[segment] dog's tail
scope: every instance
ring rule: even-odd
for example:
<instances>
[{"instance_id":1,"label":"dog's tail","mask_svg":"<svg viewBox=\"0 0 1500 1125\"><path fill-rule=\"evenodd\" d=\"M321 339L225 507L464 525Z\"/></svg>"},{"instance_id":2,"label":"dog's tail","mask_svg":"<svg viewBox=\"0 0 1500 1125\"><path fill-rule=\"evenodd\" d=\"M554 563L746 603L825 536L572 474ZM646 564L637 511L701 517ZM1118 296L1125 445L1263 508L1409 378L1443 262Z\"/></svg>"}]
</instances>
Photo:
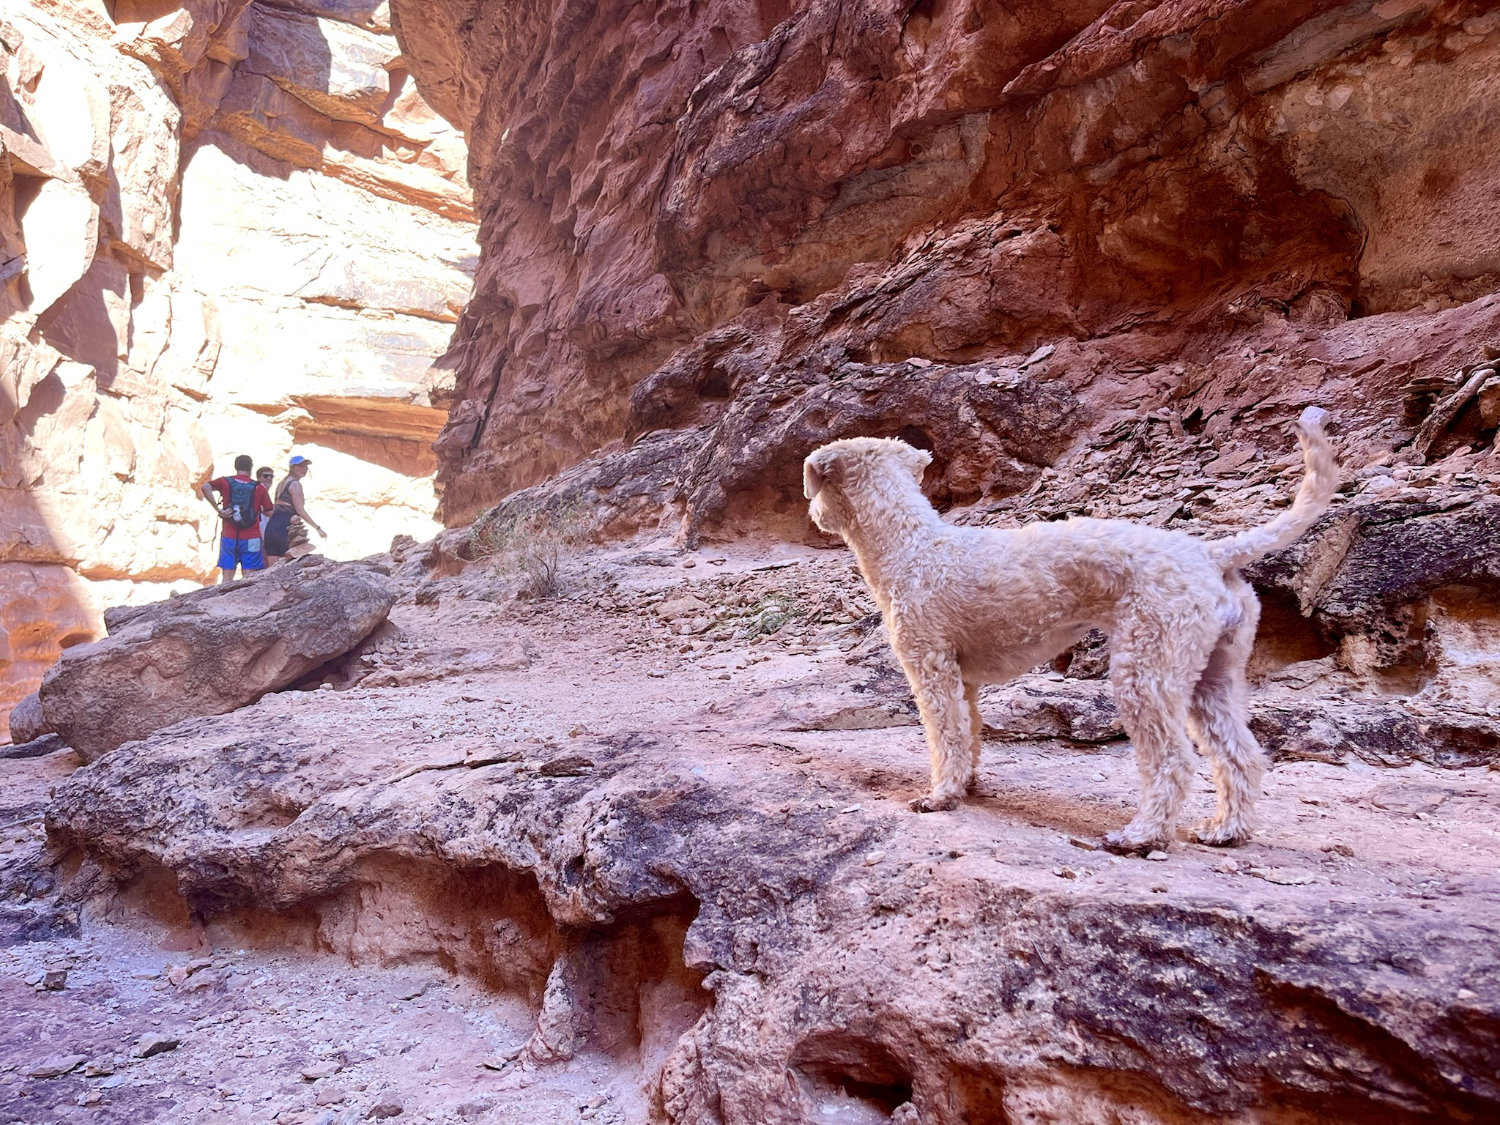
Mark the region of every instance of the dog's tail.
<instances>
[{"instance_id":1,"label":"dog's tail","mask_svg":"<svg viewBox=\"0 0 1500 1125\"><path fill-rule=\"evenodd\" d=\"M1291 507L1266 524L1209 544L1210 555L1227 570L1240 567L1288 545L1311 526L1326 509L1339 484L1337 461L1323 427L1328 417L1326 410L1310 406L1303 411L1297 423L1298 439L1304 454L1305 475Z\"/></svg>"}]
</instances>

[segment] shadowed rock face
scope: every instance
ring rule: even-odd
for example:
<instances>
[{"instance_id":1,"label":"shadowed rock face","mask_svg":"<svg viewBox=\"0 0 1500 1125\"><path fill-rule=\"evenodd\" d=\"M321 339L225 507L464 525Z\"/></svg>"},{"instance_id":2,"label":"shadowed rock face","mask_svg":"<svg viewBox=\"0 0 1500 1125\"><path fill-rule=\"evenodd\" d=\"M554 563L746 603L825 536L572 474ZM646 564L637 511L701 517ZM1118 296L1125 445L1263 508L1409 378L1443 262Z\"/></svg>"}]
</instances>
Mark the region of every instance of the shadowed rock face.
<instances>
[{"instance_id":1,"label":"shadowed rock face","mask_svg":"<svg viewBox=\"0 0 1500 1125\"><path fill-rule=\"evenodd\" d=\"M1450 308L1490 335L1498 235L1486 220L1497 132L1472 128L1494 105L1500 25L1484 3L1245 3L871 3L854 13L832 0L751 5L393 2L393 22L414 76L433 106L467 127L484 262L448 359L458 376L451 416L438 444L444 520L462 523L503 496L658 427L700 426L677 461L709 473L699 490L739 492L767 459L744 443L745 394L762 390L773 406L752 408L758 430L777 430L776 410L798 413L810 372L875 371L870 392L795 435L803 443L890 429L892 410L924 376L894 364L913 356L948 365L991 361L1014 369L1046 343L1057 349L1033 374L1064 385L1089 407L1051 435L1062 442L1121 409L1279 418L1342 379L1362 390L1360 440L1397 413L1398 382L1368 366L1375 356L1344 323L1380 313L1392 340L1421 334ZM941 458L973 440L957 418L927 433ZM718 522L726 512L693 494L678 497L679 511ZM1404 376L1458 366L1430 348ZM984 486L1001 497L1017 485L1005 476ZM1268 380L1264 355L1285 361Z\"/></svg>"},{"instance_id":2,"label":"shadowed rock face","mask_svg":"<svg viewBox=\"0 0 1500 1125\"><path fill-rule=\"evenodd\" d=\"M259 576L109 615L110 635L102 641L70 648L48 672L38 694L47 729L57 732L87 760L187 717L224 714L295 681L357 645L385 620L397 594L388 578L362 564L332 564L313 556L306 561L274 568Z\"/></svg>"}]
</instances>

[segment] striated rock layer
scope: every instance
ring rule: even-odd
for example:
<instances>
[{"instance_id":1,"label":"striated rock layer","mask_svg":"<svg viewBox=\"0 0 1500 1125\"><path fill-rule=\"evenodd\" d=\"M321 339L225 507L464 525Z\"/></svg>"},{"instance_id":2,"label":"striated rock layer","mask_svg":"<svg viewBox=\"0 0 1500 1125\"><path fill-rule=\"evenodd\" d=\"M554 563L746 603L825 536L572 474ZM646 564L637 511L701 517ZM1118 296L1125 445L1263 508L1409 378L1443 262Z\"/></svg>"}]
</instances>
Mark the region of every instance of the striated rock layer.
<instances>
[{"instance_id":1,"label":"striated rock layer","mask_svg":"<svg viewBox=\"0 0 1500 1125\"><path fill-rule=\"evenodd\" d=\"M432 401L431 359L442 351L469 290L475 247L463 139L413 89L383 5L190 0L182 5L95 0L0 1L0 586L0 715L31 688L64 648L102 634L101 606L150 600L203 581L215 560L216 522L193 488L212 473L230 472L237 453L280 467L293 446L315 459L308 501L331 535L323 549L348 558L382 549L394 534L434 531L431 442L445 415Z\"/></svg>"}]
</instances>

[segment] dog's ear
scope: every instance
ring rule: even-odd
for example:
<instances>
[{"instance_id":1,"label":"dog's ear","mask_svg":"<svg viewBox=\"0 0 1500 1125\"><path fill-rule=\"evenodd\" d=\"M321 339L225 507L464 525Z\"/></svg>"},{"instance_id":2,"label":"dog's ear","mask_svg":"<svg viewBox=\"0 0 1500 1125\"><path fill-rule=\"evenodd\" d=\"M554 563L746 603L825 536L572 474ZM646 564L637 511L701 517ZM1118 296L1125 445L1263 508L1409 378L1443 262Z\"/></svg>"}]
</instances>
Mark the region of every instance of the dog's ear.
<instances>
[{"instance_id":1,"label":"dog's ear","mask_svg":"<svg viewBox=\"0 0 1500 1125\"><path fill-rule=\"evenodd\" d=\"M829 483L838 483L842 476L842 464L835 451L825 447L815 451L804 460L804 496L809 500L814 499L822 488Z\"/></svg>"},{"instance_id":2,"label":"dog's ear","mask_svg":"<svg viewBox=\"0 0 1500 1125\"><path fill-rule=\"evenodd\" d=\"M932 455L927 451L904 443L903 455L908 467L920 484L925 470L932 462Z\"/></svg>"}]
</instances>

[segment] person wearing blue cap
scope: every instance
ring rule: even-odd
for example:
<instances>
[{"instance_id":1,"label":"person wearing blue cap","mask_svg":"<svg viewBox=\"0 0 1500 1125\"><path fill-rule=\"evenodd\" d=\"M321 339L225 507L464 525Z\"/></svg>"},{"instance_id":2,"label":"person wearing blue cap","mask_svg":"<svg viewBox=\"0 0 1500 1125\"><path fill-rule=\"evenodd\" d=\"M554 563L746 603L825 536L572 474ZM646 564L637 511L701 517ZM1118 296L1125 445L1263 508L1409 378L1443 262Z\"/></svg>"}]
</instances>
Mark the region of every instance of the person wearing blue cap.
<instances>
[{"instance_id":1,"label":"person wearing blue cap","mask_svg":"<svg viewBox=\"0 0 1500 1125\"><path fill-rule=\"evenodd\" d=\"M326 533L305 511L302 480L310 469L311 460L301 455L293 455L289 460L289 470L276 489L275 508L265 530L264 549L268 566L273 565L295 550L300 556L309 543L305 525L309 525L322 537L326 538Z\"/></svg>"}]
</instances>

